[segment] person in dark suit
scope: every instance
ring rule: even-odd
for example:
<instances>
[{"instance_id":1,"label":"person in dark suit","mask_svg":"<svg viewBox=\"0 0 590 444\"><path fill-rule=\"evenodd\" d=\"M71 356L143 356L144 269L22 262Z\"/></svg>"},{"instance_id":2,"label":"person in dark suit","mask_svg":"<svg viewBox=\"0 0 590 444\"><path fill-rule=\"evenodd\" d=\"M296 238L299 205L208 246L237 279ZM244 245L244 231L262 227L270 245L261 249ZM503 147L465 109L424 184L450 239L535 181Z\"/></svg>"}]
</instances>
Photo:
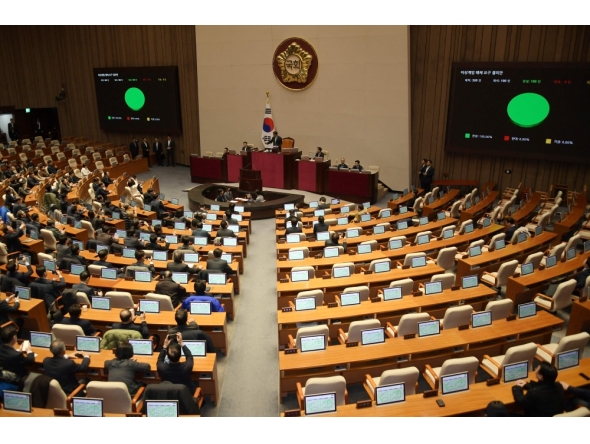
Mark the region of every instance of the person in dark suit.
<instances>
[{"instance_id":1,"label":"person in dark suit","mask_svg":"<svg viewBox=\"0 0 590 444\"><path fill-rule=\"evenodd\" d=\"M106 249L101 249L97 254L99 259L93 262L93 265L97 265L102 266L109 268L117 268L114 265L109 262L106 261L106 259L108 254L108 250Z\"/></svg>"},{"instance_id":2,"label":"person in dark suit","mask_svg":"<svg viewBox=\"0 0 590 444\"><path fill-rule=\"evenodd\" d=\"M127 309L122 309L120 313L120 318L121 322L113 323L112 328L115 329L132 330L137 331L141 333L144 339L149 339L149 332L148 327L146 321L146 316L144 312L140 316L141 322L141 326L134 323L136 316Z\"/></svg>"},{"instance_id":3,"label":"person in dark suit","mask_svg":"<svg viewBox=\"0 0 590 444\"><path fill-rule=\"evenodd\" d=\"M248 147L248 143L245 141L244 141L242 146L241 151L248 152L246 151L251 151L250 147Z\"/></svg>"},{"instance_id":4,"label":"person in dark suit","mask_svg":"<svg viewBox=\"0 0 590 444\"><path fill-rule=\"evenodd\" d=\"M208 242L212 241L211 240L211 236L210 233L204 230L203 227L203 223L197 219L193 219L192 223L191 224L193 228L192 236L195 237L206 237Z\"/></svg>"},{"instance_id":5,"label":"person in dark suit","mask_svg":"<svg viewBox=\"0 0 590 444\"><path fill-rule=\"evenodd\" d=\"M564 390L561 384L556 381L558 374L557 369L549 363L541 362L535 370L535 374L538 381L533 381L527 382L523 380L518 380L512 388L514 400L523 408L525 416L530 417L551 417L557 414L563 413L565 408L565 401ZM524 390L528 390L525 395Z\"/></svg>"},{"instance_id":6,"label":"person in dark suit","mask_svg":"<svg viewBox=\"0 0 590 444\"><path fill-rule=\"evenodd\" d=\"M162 381L168 381L174 384L183 384L193 393L196 389L196 384L192 379L193 357L189 348L184 344L182 335L179 331L176 335L175 343L167 336L157 362L157 371ZM181 363L181 348L185 356L185 361ZM164 361L167 355L169 362Z\"/></svg>"},{"instance_id":7,"label":"person in dark suit","mask_svg":"<svg viewBox=\"0 0 590 444\"><path fill-rule=\"evenodd\" d=\"M149 142L147 142L147 138L144 137L142 142L141 144L141 148L143 157L147 159L148 165L148 167L151 167L150 160L150 149Z\"/></svg>"},{"instance_id":8,"label":"person in dark suit","mask_svg":"<svg viewBox=\"0 0 590 444\"><path fill-rule=\"evenodd\" d=\"M0 301L0 326L12 320L9 315L12 313L17 314L20 307L20 302L16 300L18 298L13 295L1 300Z\"/></svg>"},{"instance_id":9,"label":"person in dark suit","mask_svg":"<svg viewBox=\"0 0 590 444\"><path fill-rule=\"evenodd\" d=\"M89 320L84 319L80 319L82 311L80 305L77 303L70 305L68 312L70 316L62 319L60 323L66 325L77 325L81 327L84 332L84 335L88 336L92 336L96 333L96 329L92 326Z\"/></svg>"},{"instance_id":10,"label":"person in dark suit","mask_svg":"<svg viewBox=\"0 0 590 444\"><path fill-rule=\"evenodd\" d=\"M50 350L54 357L46 357L43 361L44 374L47 376L57 380L67 396L74 391L80 383L85 383L80 381L76 377L76 373L82 373L86 372L90 363L90 356L85 354L82 361L79 365L74 361L75 357L73 355L69 356L64 352L66 351L64 342L60 340L55 340L51 343Z\"/></svg>"},{"instance_id":11,"label":"person in dark suit","mask_svg":"<svg viewBox=\"0 0 590 444\"><path fill-rule=\"evenodd\" d=\"M424 186L424 173L426 169L427 165L426 166L427 160L428 159L424 158L421 161L421 165L419 171L419 176L420 186L423 190Z\"/></svg>"},{"instance_id":12,"label":"person in dark suit","mask_svg":"<svg viewBox=\"0 0 590 444\"><path fill-rule=\"evenodd\" d=\"M585 262L582 270L576 277L576 286L575 288L580 290L584 288L585 286L586 280L590 274L590 258L588 258Z\"/></svg>"},{"instance_id":13,"label":"person in dark suit","mask_svg":"<svg viewBox=\"0 0 590 444\"><path fill-rule=\"evenodd\" d=\"M229 275L236 274L235 273L228 264L226 260L221 259L222 253L223 253L220 248L216 248L213 252L214 258L207 260L207 270L212 271L220 271Z\"/></svg>"},{"instance_id":14,"label":"person in dark suit","mask_svg":"<svg viewBox=\"0 0 590 444\"><path fill-rule=\"evenodd\" d=\"M33 273L31 265L27 262L21 261L27 268L27 272L22 272L18 271L18 267L16 261L12 259L6 264L6 268L7 272L6 275L11 278L17 279L21 284L21 286L28 286L30 282L30 277Z\"/></svg>"},{"instance_id":15,"label":"person in dark suit","mask_svg":"<svg viewBox=\"0 0 590 444\"><path fill-rule=\"evenodd\" d=\"M194 320L188 321L188 311L184 309L178 309L175 314L176 327L171 327L167 333L172 334L181 333L184 340L206 340L206 353L215 353L215 347L213 342L209 335L202 331Z\"/></svg>"},{"instance_id":16,"label":"person in dark suit","mask_svg":"<svg viewBox=\"0 0 590 444\"><path fill-rule=\"evenodd\" d=\"M269 142L270 145L272 145L272 148L269 148L265 149L265 152L280 152L282 145L282 138L279 136L277 130L273 131L273 136Z\"/></svg>"},{"instance_id":17,"label":"person in dark suit","mask_svg":"<svg viewBox=\"0 0 590 444\"><path fill-rule=\"evenodd\" d=\"M131 153L131 158L133 159L138 155L139 151L139 146L137 138L133 137L132 136L131 142L129 145L129 149Z\"/></svg>"},{"instance_id":18,"label":"person in dark suit","mask_svg":"<svg viewBox=\"0 0 590 444\"><path fill-rule=\"evenodd\" d=\"M35 128L34 130L35 136L42 136L42 132L41 123L40 119L37 119L35 124Z\"/></svg>"},{"instance_id":19,"label":"person in dark suit","mask_svg":"<svg viewBox=\"0 0 590 444\"><path fill-rule=\"evenodd\" d=\"M298 226L298 222L296 218L292 218L291 217L289 226L287 226L286 230L286 234L299 233L303 233L302 227Z\"/></svg>"},{"instance_id":20,"label":"person in dark suit","mask_svg":"<svg viewBox=\"0 0 590 444\"><path fill-rule=\"evenodd\" d=\"M81 292L86 294L90 301L92 296L96 295L97 291L89 286L88 287L89 278L90 280L90 275L87 271L83 271L79 276L80 282L76 284L72 285L72 289L77 292Z\"/></svg>"},{"instance_id":21,"label":"person in dark suit","mask_svg":"<svg viewBox=\"0 0 590 444\"><path fill-rule=\"evenodd\" d=\"M17 377L22 378L28 374L28 367L34 364L35 356L33 352L29 341L25 341L20 347L22 351L18 351L14 348L17 342L17 334L16 327L11 324L2 328L0 334L0 367L4 370L15 373ZM23 353L24 351L26 354L26 358Z\"/></svg>"},{"instance_id":22,"label":"person in dark suit","mask_svg":"<svg viewBox=\"0 0 590 444\"><path fill-rule=\"evenodd\" d=\"M167 241L165 245L160 245L158 242L158 237L156 234L152 233L150 236L150 240L149 242L145 244L145 249L148 250L164 251L168 251L170 245Z\"/></svg>"},{"instance_id":23,"label":"person in dark suit","mask_svg":"<svg viewBox=\"0 0 590 444\"><path fill-rule=\"evenodd\" d=\"M223 220L222 220L220 224L220 228L221 229L217 230L217 233L216 237L218 238L229 237L236 237L236 235L233 231L228 229L228 225L227 221Z\"/></svg>"},{"instance_id":24,"label":"person in dark suit","mask_svg":"<svg viewBox=\"0 0 590 444\"><path fill-rule=\"evenodd\" d=\"M317 209L328 209L332 206L329 204L327 204L326 199L324 196L320 197Z\"/></svg>"},{"instance_id":25,"label":"person in dark suit","mask_svg":"<svg viewBox=\"0 0 590 444\"><path fill-rule=\"evenodd\" d=\"M144 248L144 243L140 240L139 239L135 230L131 229L127 231L127 234L124 240L124 245L126 248L137 249L135 250L140 250Z\"/></svg>"},{"instance_id":26,"label":"person in dark suit","mask_svg":"<svg viewBox=\"0 0 590 444\"><path fill-rule=\"evenodd\" d=\"M363 170L363 168L360 163L360 160L355 160L355 162L352 168L350 169L354 170L358 170L359 172Z\"/></svg>"},{"instance_id":27,"label":"person in dark suit","mask_svg":"<svg viewBox=\"0 0 590 444\"><path fill-rule=\"evenodd\" d=\"M167 270L174 272L183 272L191 274L198 274L201 270L201 268L196 266L190 266L182 262L184 253L183 251L176 250L173 254L173 262L167 262Z\"/></svg>"},{"instance_id":28,"label":"person in dark suit","mask_svg":"<svg viewBox=\"0 0 590 444\"><path fill-rule=\"evenodd\" d=\"M314 158L324 158L324 154L321 147L317 147L317 150L314 156Z\"/></svg>"},{"instance_id":29,"label":"person in dark suit","mask_svg":"<svg viewBox=\"0 0 590 444\"><path fill-rule=\"evenodd\" d=\"M435 169L432 165L431 159L427 160L426 167L423 174L423 180L424 188L425 192L429 192L431 190L431 186L433 179Z\"/></svg>"},{"instance_id":30,"label":"person in dark suit","mask_svg":"<svg viewBox=\"0 0 590 444\"><path fill-rule=\"evenodd\" d=\"M511 217L507 217L505 220L505 224L507 228L506 227L505 238L507 243L511 242L511 240L518 227L515 223L515 220Z\"/></svg>"},{"instance_id":31,"label":"person in dark suit","mask_svg":"<svg viewBox=\"0 0 590 444\"><path fill-rule=\"evenodd\" d=\"M56 272L59 279L59 281L55 280L46 279L47 272L45 266L36 266L36 272L39 277L32 282L30 286L37 294L37 298L44 300L47 311L54 303L56 298L60 296L61 292L66 286L65 280L59 271Z\"/></svg>"},{"instance_id":32,"label":"person in dark suit","mask_svg":"<svg viewBox=\"0 0 590 444\"><path fill-rule=\"evenodd\" d=\"M345 239L344 234L340 233L340 234L335 232L331 235L329 239L325 241L325 247L334 246L342 246L345 254L347 251L347 243ZM342 243L338 243L340 239L342 239Z\"/></svg>"},{"instance_id":33,"label":"person in dark suit","mask_svg":"<svg viewBox=\"0 0 590 444\"><path fill-rule=\"evenodd\" d=\"M23 230L26 228L25 224L14 219L10 224L5 225L5 242L8 253L11 253L19 251L23 251L23 247L20 241L20 237L23 236L24 232Z\"/></svg>"},{"instance_id":34,"label":"person in dark suit","mask_svg":"<svg viewBox=\"0 0 590 444\"><path fill-rule=\"evenodd\" d=\"M127 340L120 342L115 351L116 359L105 361L105 367L108 371L108 382L122 382L126 384L130 396L134 397L137 392L143 384L135 379L136 372L148 373L150 370L150 363L140 363L133 359L133 348Z\"/></svg>"},{"instance_id":35,"label":"person in dark suit","mask_svg":"<svg viewBox=\"0 0 590 444\"><path fill-rule=\"evenodd\" d=\"M174 155L175 147L175 141L173 140L172 139L170 135L168 135L167 138L165 145L166 152L167 166L170 166L175 167L175 159Z\"/></svg>"},{"instance_id":36,"label":"person in dark suit","mask_svg":"<svg viewBox=\"0 0 590 444\"><path fill-rule=\"evenodd\" d=\"M161 142L160 143L157 137L154 140L153 146L152 148L159 166L163 166L163 146Z\"/></svg>"},{"instance_id":37,"label":"person in dark suit","mask_svg":"<svg viewBox=\"0 0 590 444\"><path fill-rule=\"evenodd\" d=\"M181 285L177 283L172 280L172 271L166 270L164 273L163 278L156 284L155 293L170 296L173 306L175 307L181 304L183 299L186 297L186 289ZM168 265L173 265L169 263Z\"/></svg>"},{"instance_id":38,"label":"person in dark suit","mask_svg":"<svg viewBox=\"0 0 590 444\"><path fill-rule=\"evenodd\" d=\"M11 142L12 141L17 141L18 137L18 132L15 125L15 119L11 118L9 123L8 126L8 134Z\"/></svg>"},{"instance_id":39,"label":"person in dark suit","mask_svg":"<svg viewBox=\"0 0 590 444\"><path fill-rule=\"evenodd\" d=\"M350 167L346 164L345 159L346 158L342 158L341 157L340 162L337 166L338 169L347 169Z\"/></svg>"},{"instance_id":40,"label":"person in dark suit","mask_svg":"<svg viewBox=\"0 0 590 444\"><path fill-rule=\"evenodd\" d=\"M318 219L318 223L313 226L314 235L318 235L316 233L329 231L329 225L325 224L325 221L324 216L319 216Z\"/></svg>"}]
</instances>

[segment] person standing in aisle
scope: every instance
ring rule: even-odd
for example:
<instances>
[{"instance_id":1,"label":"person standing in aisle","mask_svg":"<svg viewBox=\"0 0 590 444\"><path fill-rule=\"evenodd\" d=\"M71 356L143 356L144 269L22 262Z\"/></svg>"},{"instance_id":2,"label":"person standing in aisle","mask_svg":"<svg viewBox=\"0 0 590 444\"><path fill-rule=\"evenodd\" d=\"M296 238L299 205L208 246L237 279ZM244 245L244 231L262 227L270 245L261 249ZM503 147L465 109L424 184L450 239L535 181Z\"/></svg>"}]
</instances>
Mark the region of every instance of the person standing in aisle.
<instances>
[{"instance_id":1,"label":"person standing in aisle","mask_svg":"<svg viewBox=\"0 0 590 444\"><path fill-rule=\"evenodd\" d=\"M167 166L171 166L175 167L174 148L175 150L175 140L174 142L169 134L168 136L165 145L166 150Z\"/></svg>"},{"instance_id":2,"label":"person standing in aisle","mask_svg":"<svg viewBox=\"0 0 590 444\"><path fill-rule=\"evenodd\" d=\"M153 147L153 151L156 157L156 158L158 165L163 167L163 147L161 141L160 143L157 137L154 140Z\"/></svg>"},{"instance_id":3,"label":"person standing in aisle","mask_svg":"<svg viewBox=\"0 0 590 444\"><path fill-rule=\"evenodd\" d=\"M147 159L148 165L148 167L151 167L150 160L150 149L149 142L147 142L147 138L144 137L141 145L142 153L143 157Z\"/></svg>"}]
</instances>

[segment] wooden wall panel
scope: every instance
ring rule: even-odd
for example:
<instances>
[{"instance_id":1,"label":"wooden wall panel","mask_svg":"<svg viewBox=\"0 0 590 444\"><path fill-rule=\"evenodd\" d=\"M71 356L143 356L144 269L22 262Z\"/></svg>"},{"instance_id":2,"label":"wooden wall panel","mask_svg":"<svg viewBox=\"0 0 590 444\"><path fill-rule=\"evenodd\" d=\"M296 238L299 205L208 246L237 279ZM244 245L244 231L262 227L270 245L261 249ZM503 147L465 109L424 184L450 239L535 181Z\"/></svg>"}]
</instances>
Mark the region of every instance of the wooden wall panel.
<instances>
[{"instance_id":1,"label":"wooden wall panel","mask_svg":"<svg viewBox=\"0 0 590 444\"><path fill-rule=\"evenodd\" d=\"M191 152L199 153L198 97L195 26L1 26L0 31L0 56L3 62L0 66L0 104L13 105L17 108L40 108L56 106L55 96L61 91L61 85L66 84L67 102L57 104L62 135L74 135L87 137L92 140L108 141L120 145L128 145L132 136L147 137L151 142L156 135L163 141L165 134L135 134L124 132L108 132L101 130L99 126L93 75L93 68L101 67L144 66L178 66L179 76L182 124L183 128L182 134L174 136L177 146L176 161L188 165Z\"/></svg>"},{"instance_id":2,"label":"wooden wall panel","mask_svg":"<svg viewBox=\"0 0 590 444\"><path fill-rule=\"evenodd\" d=\"M520 183L538 190L548 190L553 183L565 183L571 189L581 190L584 184L590 185L590 170L587 164L556 162L448 153L444 151L446 120L448 111L451 67L452 62L488 61L507 62L590 62L590 26L481 26L410 26L410 35L412 114L412 170L417 171L422 157L431 158L436 168L436 177L442 179L445 172L450 179L479 179L481 183L488 181L496 181L500 189ZM503 174L506 169L512 169L512 175Z\"/></svg>"}]
</instances>

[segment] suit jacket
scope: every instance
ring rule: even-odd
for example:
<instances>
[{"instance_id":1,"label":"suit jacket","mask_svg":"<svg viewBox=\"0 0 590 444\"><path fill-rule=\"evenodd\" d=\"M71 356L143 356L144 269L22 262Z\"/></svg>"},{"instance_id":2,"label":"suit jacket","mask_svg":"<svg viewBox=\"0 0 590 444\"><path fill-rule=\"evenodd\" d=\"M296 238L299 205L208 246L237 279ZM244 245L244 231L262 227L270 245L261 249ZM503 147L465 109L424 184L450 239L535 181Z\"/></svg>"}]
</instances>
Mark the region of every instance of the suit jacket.
<instances>
[{"instance_id":1,"label":"suit jacket","mask_svg":"<svg viewBox=\"0 0 590 444\"><path fill-rule=\"evenodd\" d=\"M205 237L208 239L208 243L211 239L211 237L210 233L202 229L195 229L194 231L193 229L192 236L195 237Z\"/></svg>"},{"instance_id":2,"label":"suit jacket","mask_svg":"<svg viewBox=\"0 0 590 444\"><path fill-rule=\"evenodd\" d=\"M315 234L317 234L319 232L324 232L329 231L329 225L328 225L324 223L322 224L318 223L313 226L314 235Z\"/></svg>"},{"instance_id":3,"label":"suit jacket","mask_svg":"<svg viewBox=\"0 0 590 444\"><path fill-rule=\"evenodd\" d=\"M219 229L217 232L217 238L224 237L236 237L236 235L232 230L226 229Z\"/></svg>"},{"instance_id":4,"label":"suit jacket","mask_svg":"<svg viewBox=\"0 0 590 444\"><path fill-rule=\"evenodd\" d=\"M432 166L425 168L423 180L424 180L424 183L431 183L432 181L435 170L436 169Z\"/></svg>"},{"instance_id":5,"label":"suit jacket","mask_svg":"<svg viewBox=\"0 0 590 444\"><path fill-rule=\"evenodd\" d=\"M34 352L28 353L25 358L24 354L5 344L0 344L0 367L5 370L15 373L19 377L27 376L28 372L27 367L34 363Z\"/></svg>"},{"instance_id":6,"label":"suit jacket","mask_svg":"<svg viewBox=\"0 0 590 444\"><path fill-rule=\"evenodd\" d=\"M330 209L331 207L331 205L327 203L319 203L317 208L320 209Z\"/></svg>"},{"instance_id":7,"label":"suit jacket","mask_svg":"<svg viewBox=\"0 0 590 444\"><path fill-rule=\"evenodd\" d=\"M175 147L175 141L172 139L168 140L170 141L166 140L164 143L164 147L165 145L166 150L173 151Z\"/></svg>"},{"instance_id":8,"label":"suit jacket","mask_svg":"<svg viewBox=\"0 0 590 444\"><path fill-rule=\"evenodd\" d=\"M186 296L186 289L181 285L168 278L164 278L156 284L155 291L158 294L167 295L171 297L172 303L174 307L178 306Z\"/></svg>"},{"instance_id":9,"label":"suit jacket","mask_svg":"<svg viewBox=\"0 0 590 444\"><path fill-rule=\"evenodd\" d=\"M131 359L114 359L105 361L105 368L109 371L108 378L108 382L122 382L126 384L130 395L132 397L136 394L140 387L140 384L135 379L135 372L141 372L146 373L150 371L150 364L138 362Z\"/></svg>"},{"instance_id":10,"label":"suit jacket","mask_svg":"<svg viewBox=\"0 0 590 444\"><path fill-rule=\"evenodd\" d=\"M357 170L362 171L363 169L362 165L355 165L357 164L353 165L351 169L353 170Z\"/></svg>"},{"instance_id":11,"label":"suit jacket","mask_svg":"<svg viewBox=\"0 0 590 444\"><path fill-rule=\"evenodd\" d=\"M505 233L505 238L507 243L510 242L514 234L519 227L516 225L513 226L508 228Z\"/></svg>"},{"instance_id":12,"label":"suit jacket","mask_svg":"<svg viewBox=\"0 0 590 444\"><path fill-rule=\"evenodd\" d=\"M338 164L337 167L339 169L344 168L342 169L347 169L349 168L347 164L343 163L345 164Z\"/></svg>"},{"instance_id":13,"label":"suit jacket","mask_svg":"<svg viewBox=\"0 0 590 444\"><path fill-rule=\"evenodd\" d=\"M8 134L12 142L16 140L18 136L15 125L9 122L8 125Z\"/></svg>"},{"instance_id":14,"label":"suit jacket","mask_svg":"<svg viewBox=\"0 0 590 444\"><path fill-rule=\"evenodd\" d=\"M234 272L228 264L226 260L214 258L212 259L208 259L207 262L207 270L214 271L220 271L227 274L234 274Z\"/></svg>"},{"instance_id":15,"label":"suit jacket","mask_svg":"<svg viewBox=\"0 0 590 444\"><path fill-rule=\"evenodd\" d=\"M20 306L20 302L15 302L12 306L7 303L5 299L0 300L0 325L10 321L9 313L17 313Z\"/></svg>"},{"instance_id":16,"label":"suit jacket","mask_svg":"<svg viewBox=\"0 0 590 444\"><path fill-rule=\"evenodd\" d=\"M64 392L68 395L77 388L79 384L75 374L86 372L90 362L90 358L83 358L82 362L78 364L73 360L62 357L48 357L43 360L44 374L47 376L57 380Z\"/></svg>"},{"instance_id":17,"label":"suit jacket","mask_svg":"<svg viewBox=\"0 0 590 444\"><path fill-rule=\"evenodd\" d=\"M181 358L178 363L166 363L165 359L167 355L167 351L162 349L158 358L157 365L158 374L162 381L169 381L175 384L182 384L188 387L192 394L196 390L196 383L192 380L193 358L189 348L186 345L182 348L185 356L185 361Z\"/></svg>"},{"instance_id":18,"label":"suit jacket","mask_svg":"<svg viewBox=\"0 0 590 444\"><path fill-rule=\"evenodd\" d=\"M274 147L281 148L282 144L282 139L281 137L277 135L272 137L269 143L270 144Z\"/></svg>"},{"instance_id":19,"label":"suit jacket","mask_svg":"<svg viewBox=\"0 0 590 444\"><path fill-rule=\"evenodd\" d=\"M160 142L154 142L153 145L153 152L157 154L158 154L162 153L163 147L162 143Z\"/></svg>"},{"instance_id":20,"label":"suit jacket","mask_svg":"<svg viewBox=\"0 0 590 444\"><path fill-rule=\"evenodd\" d=\"M45 303L46 309L49 309L57 297L61 294L61 290L62 290L66 287L66 283L63 277L61 277L60 281L55 281L44 278L37 278L30 286L32 290L32 296L36 293L36 298L43 299Z\"/></svg>"},{"instance_id":21,"label":"suit jacket","mask_svg":"<svg viewBox=\"0 0 590 444\"><path fill-rule=\"evenodd\" d=\"M8 253L19 251L23 251L23 248L19 238L24 234L20 227L17 231L8 233L5 234L5 242Z\"/></svg>"},{"instance_id":22,"label":"suit jacket","mask_svg":"<svg viewBox=\"0 0 590 444\"><path fill-rule=\"evenodd\" d=\"M314 156L314 158L324 158L324 153L322 152L316 152Z\"/></svg>"},{"instance_id":23,"label":"suit jacket","mask_svg":"<svg viewBox=\"0 0 590 444\"><path fill-rule=\"evenodd\" d=\"M286 234L299 233L303 233L303 231L301 227L297 226L293 227L290 227L286 228Z\"/></svg>"},{"instance_id":24,"label":"suit jacket","mask_svg":"<svg viewBox=\"0 0 590 444\"><path fill-rule=\"evenodd\" d=\"M81 292L86 294L89 299L93 296L95 295L95 290L86 284L82 282L72 285L72 289L76 291L77 292Z\"/></svg>"},{"instance_id":25,"label":"suit jacket","mask_svg":"<svg viewBox=\"0 0 590 444\"><path fill-rule=\"evenodd\" d=\"M199 329L199 327L193 320L189 324L185 325L178 325L169 329L169 334L174 334L178 332L181 332L183 340L206 340L206 349L207 353L215 353L215 347L213 342L209 335Z\"/></svg>"},{"instance_id":26,"label":"suit jacket","mask_svg":"<svg viewBox=\"0 0 590 444\"><path fill-rule=\"evenodd\" d=\"M242 145L241 151L251 151L251 148L249 147L243 147Z\"/></svg>"},{"instance_id":27,"label":"suit jacket","mask_svg":"<svg viewBox=\"0 0 590 444\"><path fill-rule=\"evenodd\" d=\"M60 323L66 325L77 325L81 327L84 332L84 335L91 336L95 334L96 332L95 328L91 324L89 320L83 319L78 318L64 317Z\"/></svg>"},{"instance_id":28,"label":"suit jacket","mask_svg":"<svg viewBox=\"0 0 590 444\"><path fill-rule=\"evenodd\" d=\"M141 146L144 156L149 156L150 147L148 142L142 142Z\"/></svg>"},{"instance_id":29,"label":"suit jacket","mask_svg":"<svg viewBox=\"0 0 590 444\"><path fill-rule=\"evenodd\" d=\"M169 270L173 272L183 272L187 273L194 274L198 273L200 270L196 266L192 266L192 267L185 263L168 262L167 265L167 270Z\"/></svg>"},{"instance_id":30,"label":"suit jacket","mask_svg":"<svg viewBox=\"0 0 590 444\"><path fill-rule=\"evenodd\" d=\"M26 266L27 268L27 272L22 272L18 271L12 272L7 272L6 275L8 277L17 279L21 282L23 286L28 286L30 282L30 277L33 273L33 271L31 266L30 264ZM6 290L1 290L4 291Z\"/></svg>"},{"instance_id":31,"label":"suit jacket","mask_svg":"<svg viewBox=\"0 0 590 444\"><path fill-rule=\"evenodd\" d=\"M129 149L132 155L135 156L136 156L139 150L139 146L137 142L131 142L129 145Z\"/></svg>"},{"instance_id":32,"label":"suit jacket","mask_svg":"<svg viewBox=\"0 0 590 444\"><path fill-rule=\"evenodd\" d=\"M516 385L512 387L512 390L515 401L523 408L525 416L534 417L551 417L564 411L565 405L564 390L560 383L556 382L552 383L547 383L543 381L531 381L524 386L527 391L526 396L522 387Z\"/></svg>"},{"instance_id":33,"label":"suit jacket","mask_svg":"<svg viewBox=\"0 0 590 444\"><path fill-rule=\"evenodd\" d=\"M587 269L584 269L577 275L576 280L576 288L580 289L585 287L585 283L588 276L590 276L590 268L585 268Z\"/></svg>"},{"instance_id":34,"label":"suit jacket","mask_svg":"<svg viewBox=\"0 0 590 444\"><path fill-rule=\"evenodd\" d=\"M113 323L112 329L131 330L137 331L141 333L144 339L149 339L149 332L148 327L146 321L143 321L140 326L134 323L130 323L124 324L121 322Z\"/></svg>"}]
</instances>

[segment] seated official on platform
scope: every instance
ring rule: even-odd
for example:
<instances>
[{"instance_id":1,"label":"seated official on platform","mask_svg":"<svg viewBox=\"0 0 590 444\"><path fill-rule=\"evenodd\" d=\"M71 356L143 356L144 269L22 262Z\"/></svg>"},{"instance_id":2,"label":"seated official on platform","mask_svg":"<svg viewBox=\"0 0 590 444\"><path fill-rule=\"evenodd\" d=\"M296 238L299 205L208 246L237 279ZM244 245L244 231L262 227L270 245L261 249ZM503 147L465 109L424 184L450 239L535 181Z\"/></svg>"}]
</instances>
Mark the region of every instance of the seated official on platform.
<instances>
[{"instance_id":1,"label":"seated official on platform","mask_svg":"<svg viewBox=\"0 0 590 444\"><path fill-rule=\"evenodd\" d=\"M218 195L216 196L215 201L220 202L226 202L225 193L226 192L222 189L219 189L218 191Z\"/></svg>"},{"instance_id":2,"label":"seated official on platform","mask_svg":"<svg viewBox=\"0 0 590 444\"><path fill-rule=\"evenodd\" d=\"M85 336L91 336L95 334L96 330L91 324L89 320L85 319L80 319L82 311L80 305L76 303L71 305L68 310L69 316L62 319L60 323L66 325L76 325L81 327L83 331Z\"/></svg>"},{"instance_id":3,"label":"seated official on platform","mask_svg":"<svg viewBox=\"0 0 590 444\"><path fill-rule=\"evenodd\" d=\"M136 372L148 373L150 370L150 364L137 362L136 360L132 359L134 354L132 345L126 340L119 343L115 351L116 359L105 361L104 365L108 372L108 382L122 382L126 384L130 396L133 397L144 384L136 380Z\"/></svg>"},{"instance_id":4,"label":"seated official on platform","mask_svg":"<svg viewBox=\"0 0 590 444\"><path fill-rule=\"evenodd\" d=\"M146 314L143 312L140 316L141 322L141 326L134 323L136 315L131 313L130 309L122 309L120 313L120 318L121 322L113 323L112 328L115 329L131 330L140 332L145 340L149 338L149 330L146 321Z\"/></svg>"},{"instance_id":5,"label":"seated official on platform","mask_svg":"<svg viewBox=\"0 0 590 444\"><path fill-rule=\"evenodd\" d=\"M188 311L184 309L178 309L175 314L175 320L178 326L169 328L168 334L175 334L179 332L181 333L184 340L206 340L206 349L207 353L215 353L215 348L212 339L206 333L199 329L198 324L193 320L188 321Z\"/></svg>"},{"instance_id":6,"label":"seated official on platform","mask_svg":"<svg viewBox=\"0 0 590 444\"><path fill-rule=\"evenodd\" d=\"M314 156L314 158L324 158L324 154L321 147L317 147L317 150Z\"/></svg>"},{"instance_id":7,"label":"seated official on platform","mask_svg":"<svg viewBox=\"0 0 590 444\"><path fill-rule=\"evenodd\" d=\"M341 158L340 161L340 162L337 166L338 169L348 169L349 167L345 162L345 158Z\"/></svg>"},{"instance_id":8,"label":"seated official on platform","mask_svg":"<svg viewBox=\"0 0 590 444\"><path fill-rule=\"evenodd\" d=\"M162 381L168 381L174 384L183 384L193 393L196 389L197 385L192 379L193 357L189 348L184 344L182 334L179 332L173 342L167 334L164 344L157 361L157 371ZM181 356L181 348L185 358L185 362L180 362ZM166 357L168 357L169 362L166 362Z\"/></svg>"},{"instance_id":9,"label":"seated official on platform","mask_svg":"<svg viewBox=\"0 0 590 444\"><path fill-rule=\"evenodd\" d=\"M347 243L345 239L345 235L341 232L340 234L335 232L331 234L330 238L325 241L325 247L334 246L342 246L343 248L343 252L346 253L347 251ZM343 238L343 242L340 245L339 240Z\"/></svg>"},{"instance_id":10,"label":"seated official on platform","mask_svg":"<svg viewBox=\"0 0 590 444\"><path fill-rule=\"evenodd\" d=\"M556 381L558 374L557 369L549 363L541 362L534 371L538 381L533 381L527 382L523 380L518 380L512 388L514 399L523 409L525 416L534 417L551 417L557 414L564 412L565 405L564 390L561 384ZM527 390L526 396L523 390Z\"/></svg>"},{"instance_id":11,"label":"seated official on platform","mask_svg":"<svg viewBox=\"0 0 590 444\"><path fill-rule=\"evenodd\" d=\"M206 282L201 280L197 280L194 284L194 288L195 294L192 294L182 302L181 308L186 310L190 310L190 302L211 302L211 312L225 312L224 308L221 304L218 299L212 296L206 294Z\"/></svg>"},{"instance_id":12,"label":"seated official on platform","mask_svg":"<svg viewBox=\"0 0 590 444\"><path fill-rule=\"evenodd\" d=\"M359 160L355 160L355 163L351 169L354 170L362 171L363 169L363 167L361 165Z\"/></svg>"},{"instance_id":13,"label":"seated official on platform","mask_svg":"<svg viewBox=\"0 0 590 444\"><path fill-rule=\"evenodd\" d=\"M241 149L241 151L245 152L250 151L251 151L250 147L248 147L248 144L245 140Z\"/></svg>"},{"instance_id":14,"label":"seated official on platform","mask_svg":"<svg viewBox=\"0 0 590 444\"><path fill-rule=\"evenodd\" d=\"M172 280L172 271L166 270L163 275L163 278L156 284L155 291L158 294L166 295L170 297L173 306L176 307L181 304L183 300L186 296L186 289L181 285L177 283ZM174 265L169 263L168 265Z\"/></svg>"},{"instance_id":15,"label":"seated official on platform","mask_svg":"<svg viewBox=\"0 0 590 444\"><path fill-rule=\"evenodd\" d=\"M57 380L67 396L76 389L78 385L88 382L84 380L79 381L75 374L86 372L90 363L90 356L85 353L80 365L74 361L75 357L73 353L67 356L64 342L60 340L54 340L50 346L50 351L54 357L46 357L43 361L44 374L49 377Z\"/></svg>"}]
</instances>

